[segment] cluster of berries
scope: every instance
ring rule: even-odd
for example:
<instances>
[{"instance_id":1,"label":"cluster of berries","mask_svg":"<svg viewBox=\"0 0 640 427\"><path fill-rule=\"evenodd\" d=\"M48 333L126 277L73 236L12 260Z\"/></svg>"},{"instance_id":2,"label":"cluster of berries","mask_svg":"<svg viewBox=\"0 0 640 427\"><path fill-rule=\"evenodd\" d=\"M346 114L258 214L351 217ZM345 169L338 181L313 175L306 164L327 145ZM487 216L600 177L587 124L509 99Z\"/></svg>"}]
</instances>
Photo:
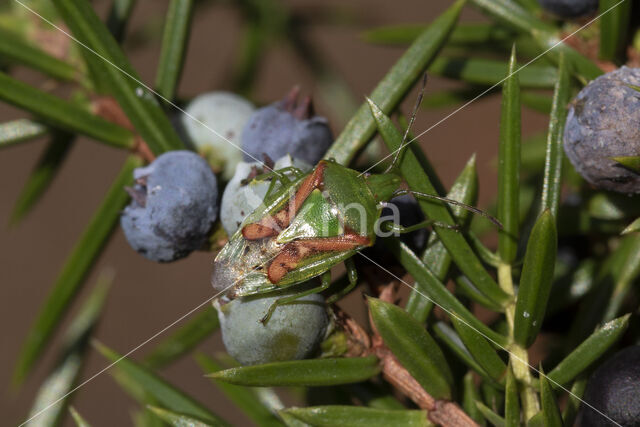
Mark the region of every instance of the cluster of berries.
<instances>
[{"instance_id":1,"label":"cluster of berries","mask_svg":"<svg viewBox=\"0 0 640 427\"><path fill-rule=\"evenodd\" d=\"M332 142L332 135L326 119L314 114L310 97L300 99L298 89L294 88L284 99L259 109L243 98L227 92L216 92L200 95L189 104L178 125L183 137L198 151L174 151L163 154L147 166L135 170L135 187L127 189L133 198L122 214L121 225L131 246L150 260L163 263L177 260L206 245L213 224L218 218L227 234L232 237L247 216L260 206L270 186L279 184L270 180L251 179L261 173L293 166L305 172L322 159ZM258 322L274 301L284 296L281 292L266 295L235 299L225 304L216 303L220 319L223 339L228 352L242 364L251 364L308 357L315 352L329 329L329 321L322 296L310 295L293 303L280 306L266 324ZM420 222L424 218L415 200L407 195L392 200L399 212L399 222L407 226ZM423 229L407 236L410 245L421 247L426 235ZM227 182L219 204L217 175ZM313 280L308 286L317 285ZM375 246L372 255L377 255Z\"/></svg>"},{"instance_id":2,"label":"cluster of berries","mask_svg":"<svg viewBox=\"0 0 640 427\"><path fill-rule=\"evenodd\" d=\"M570 104L564 132L564 148L567 156L575 168L585 180L597 188L629 194L640 193L640 174L613 160L617 157L640 156L640 69L623 67L596 78L580 91ZM585 404L581 405L578 424L584 427L616 425L631 426L637 425L640 418L640 346L633 346L624 349L600 365L590 377L584 396ZM602 413L606 414L614 423L604 418Z\"/></svg>"},{"instance_id":3,"label":"cluster of berries","mask_svg":"<svg viewBox=\"0 0 640 427\"><path fill-rule=\"evenodd\" d=\"M271 181L246 179L264 166L258 159L280 159L268 167L276 169L292 166L307 171L322 158L332 142L332 135L326 119L314 114L310 98L299 99L298 89L294 89L282 100L259 109L243 98L227 92L216 92L200 95L189 104L179 123L179 130L196 151L174 151L163 154L147 166L135 170L133 188L127 188L132 200L121 215L121 226L131 247L150 260L158 262L175 261L206 245L214 222L219 218L229 236L233 235L246 216L259 206ZM287 294L280 293L236 299L222 306L216 301L224 343L229 353L244 365L309 357L317 350L329 327L329 318L322 295L310 295L290 304L279 307L265 325L259 320L275 300ZM220 203L216 173L222 181L231 180L226 184Z\"/></svg>"},{"instance_id":4,"label":"cluster of berries","mask_svg":"<svg viewBox=\"0 0 640 427\"><path fill-rule=\"evenodd\" d=\"M306 171L320 160L332 142L332 135L325 118L314 115L309 97L298 103L298 91L295 89L283 100L256 110L250 102L234 94L223 92L216 92L200 95L190 103L181 119L181 130L186 141L192 145L198 153L190 151L173 151L161 155L146 167L135 169L135 187L127 189L133 199L121 216L121 225L131 246L150 260L158 262L170 262L184 257L205 244L213 223L218 219L219 211L218 182L216 174L224 181L231 179L223 195L220 216L227 232L231 235L239 223L258 206L254 203L267 191L263 184L257 184L251 198L247 191L246 179L253 167L262 167L261 159L277 159L287 157L274 166L283 167L294 165ZM245 160L253 162L248 164L242 162L242 151ZM238 203L242 198L247 203Z\"/></svg>"},{"instance_id":5,"label":"cluster of berries","mask_svg":"<svg viewBox=\"0 0 640 427\"><path fill-rule=\"evenodd\" d=\"M300 101L295 89L282 100L257 110L251 103L233 94L219 92L198 96L189 106L182 127L188 140L198 152L178 151L163 154L150 164L134 171L135 185L127 189L133 198L121 215L121 225L131 246L146 257L157 262L167 262L179 259L206 244L212 225L219 218L228 235L234 234L245 218L259 206L271 182L250 179L266 170L258 159L278 159L269 168L277 169L293 166L306 172L321 159L333 140L326 119L315 115L309 98ZM637 156L640 137L640 69L623 67L596 79L584 88L570 104L564 135L565 152L579 173L595 187L627 193L640 193L640 175L616 162L613 158L623 156ZM289 294L285 291L236 299L225 304L216 301L225 346L231 355L244 365L308 357L315 353L331 327L323 299L319 294L308 295L295 303L279 306L268 323L262 324L259 320L275 300ZM610 390L612 397L619 388L614 383L626 380L618 375L604 373L610 364L617 369L632 359L637 368L640 352L636 347L602 365L592 378L585 397L601 406L610 404L596 400L610 395L589 390ZM407 226L419 222L424 218L413 198L393 200L400 212L400 222ZM219 206L218 183L214 171L227 183ZM413 235L414 246L422 246L424 235ZM582 422L589 426L589 412L585 409ZM241 146L244 158L239 153L237 146Z\"/></svg>"}]
</instances>

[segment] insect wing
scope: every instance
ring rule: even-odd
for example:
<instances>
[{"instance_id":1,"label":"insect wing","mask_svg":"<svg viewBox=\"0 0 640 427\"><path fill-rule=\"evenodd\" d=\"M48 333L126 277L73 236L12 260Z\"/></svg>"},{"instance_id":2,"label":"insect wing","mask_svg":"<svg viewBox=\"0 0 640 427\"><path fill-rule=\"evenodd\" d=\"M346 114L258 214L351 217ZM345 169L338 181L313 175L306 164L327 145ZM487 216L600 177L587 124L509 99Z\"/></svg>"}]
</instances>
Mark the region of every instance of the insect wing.
<instances>
[{"instance_id":1,"label":"insect wing","mask_svg":"<svg viewBox=\"0 0 640 427\"><path fill-rule=\"evenodd\" d=\"M266 268L271 260L276 257L281 248L274 237L255 240L246 240L242 234L242 228L247 224L253 223L268 215L272 215L285 207L289 200L305 177L301 177L290 185L282 188L266 199L264 204L260 206L244 220L240 227L215 258L212 279L212 286L219 292L226 292L230 298L272 290L277 287L269 281L266 274Z\"/></svg>"}]
</instances>

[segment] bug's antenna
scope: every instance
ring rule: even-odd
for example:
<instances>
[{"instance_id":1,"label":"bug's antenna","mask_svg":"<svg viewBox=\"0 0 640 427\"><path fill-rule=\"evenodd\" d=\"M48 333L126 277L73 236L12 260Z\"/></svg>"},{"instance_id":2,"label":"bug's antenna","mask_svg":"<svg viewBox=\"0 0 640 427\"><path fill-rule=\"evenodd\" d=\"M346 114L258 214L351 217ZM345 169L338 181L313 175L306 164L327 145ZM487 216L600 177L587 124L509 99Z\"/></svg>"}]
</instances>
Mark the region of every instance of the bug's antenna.
<instances>
[{"instance_id":1,"label":"bug's antenna","mask_svg":"<svg viewBox=\"0 0 640 427\"><path fill-rule=\"evenodd\" d=\"M448 198L425 193L409 190L399 190L393 194L393 197L400 196L406 194L411 194L419 198L424 198L442 201L460 207L473 213L478 214L487 219L493 223L501 230L503 229L503 225L498 219L493 216L482 210L464 203Z\"/></svg>"},{"instance_id":2,"label":"bug's antenna","mask_svg":"<svg viewBox=\"0 0 640 427\"><path fill-rule=\"evenodd\" d=\"M412 112L408 125L404 133L402 141L399 148L395 152L393 160L389 167L386 169L385 173L388 173L398 167L400 158L408 146L407 140L411 129L414 123L419 109L423 99L426 86L428 80L428 76L426 72L423 75L421 89Z\"/></svg>"}]
</instances>

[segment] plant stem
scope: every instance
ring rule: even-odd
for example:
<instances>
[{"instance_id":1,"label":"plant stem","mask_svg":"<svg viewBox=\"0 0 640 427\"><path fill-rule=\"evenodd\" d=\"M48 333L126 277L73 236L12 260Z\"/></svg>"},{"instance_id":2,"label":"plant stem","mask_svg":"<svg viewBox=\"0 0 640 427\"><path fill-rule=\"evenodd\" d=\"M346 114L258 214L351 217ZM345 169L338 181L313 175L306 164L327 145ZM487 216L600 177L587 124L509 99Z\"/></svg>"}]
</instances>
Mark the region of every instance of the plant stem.
<instances>
[{"instance_id":1,"label":"plant stem","mask_svg":"<svg viewBox=\"0 0 640 427\"><path fill-rule=\"evenodd\" d=\"M532 381L529 366L527 350L515 343L510 348L510 362L513 370L514 376L519 383L520 396L524 412L525 420L531 419L539 410L539 403L536 391L531 387Z\"/></svg>"},{"instance_id":2,"label":"plant stem","mask_svg":"<svg viewBox=\"0 0 640 427\"><path fill-rule=\"evenodd\" d=\"M532 379L529 366L527 349L514 342L513 335L516 300L517 299L513 298L504 305L504 310L508 326L509 342L509 357L514 376L519 383L519 388L524 412L525 416L525 420L528 420L539 411L539 403L537 395L535 391L532 387ZM510 264L502 262L498 266L498 282L503 291L514 297L515 297L512 275L512 268Z\"/></svg>"},{"instance_id":3,"label":"plant stem","mask_svg":"<svg viewBox=\"0 0 640 427\"><path fill-rule=\"evenodd\" d=\"M513 331L515 307L514 292L514 288L512 278L512 273L511 264L500 262L498 266L498 283L503 291L512 297L503 305L507 319L507 321L509 328L509 338L510 342L513 341Z\"/></svg>"}]
</instances>

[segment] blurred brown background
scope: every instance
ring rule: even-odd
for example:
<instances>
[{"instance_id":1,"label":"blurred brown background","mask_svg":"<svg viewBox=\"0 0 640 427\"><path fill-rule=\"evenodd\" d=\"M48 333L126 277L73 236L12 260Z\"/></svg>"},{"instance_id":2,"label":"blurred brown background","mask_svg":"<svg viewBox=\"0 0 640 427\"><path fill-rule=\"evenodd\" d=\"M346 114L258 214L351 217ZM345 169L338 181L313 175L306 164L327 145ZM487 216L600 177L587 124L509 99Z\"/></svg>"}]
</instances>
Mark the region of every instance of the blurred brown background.
<instances>
[{"instance_id":1,"label":"blurred brown background","mask_svg":"<svg viewBox=\"0 0 640 427\"><path fill-rule=\"evenodd\" d=\"M12 206L43 146L43 140L1 150L0 157L0 362L0 414L5 425L17 425L25 419L35 392L55 357L55 346L51 347L23 388L17 392L10 389L10 379L19 349L64 260L112 181L126 153L83 139L75 145L64 167L41 202L26 220L13 229L7 226ZM211 296L212 289L208 283L213 255L195 252L185 260L166 265L159 265L146 260L131 250L118 230L89 278L90 284L101 270L112 268L116 274L105 313L97 333L100 340L121 353L127 352ZM307 30L321 54L347 82L358 101L370 91L402 52L402 48L386 48L365 44L359 37L361 30L380 25L429 22L452 2L445 0L398 1L362 0L348 1L286 1L293 9L333 5L339 9L353 12L359 21L354 25L313 25ZM432 130L420 140L446 184L450 184L471 155L477 152L480 177L480 206L486 206L496 184L492 161L497 150L500 100L494 95L476 102ZM193 21L193 30L179 92L182 97L191 97L202 92L226 88L239 36L241 16L229 5L203 0L197 6ZM72 404L95 426L131 425L130 415L137 406L115 384L106 372L75 393ZM299 83L305 93L316 93L317 89L308 70L286 47L273 46L264 61L254 93L256 102L267 103L279 98L293 85ZM162 375L238 425L249 423L204 377L192 359L187 357L164 371ZM144 43L125 43L129 58L147 83L152 83L159 54L160 39ZM138 34L145 29L160 28L168 1L138 1L128 33ZM420 111L415 127L415 134L421 133L452 110ZM546 126L546 117L524 110L523 123L525 136ZM108 364L101 356L92 353L82 378L88 378ZM0 121L24 117L25 113L0 104ZM42 76L21 69L17 75L30 83L43 84ZM206 352L218 351L222 346L217 334L200 347ZM433 77L426 91L436 91L451 83ZM461 20L471 21L483 18L467 6ZM93 1L103 16L111 1ZM331 106L317 105L319 113L331 117ZM153 342L132 355L138 359L153 346ZM411 109L414 97L409 98L404 111ZM360 298L353 294L350 299L360 305ZM334 133L341 131L333 120Z\"/></svg>"}]
</instances>

